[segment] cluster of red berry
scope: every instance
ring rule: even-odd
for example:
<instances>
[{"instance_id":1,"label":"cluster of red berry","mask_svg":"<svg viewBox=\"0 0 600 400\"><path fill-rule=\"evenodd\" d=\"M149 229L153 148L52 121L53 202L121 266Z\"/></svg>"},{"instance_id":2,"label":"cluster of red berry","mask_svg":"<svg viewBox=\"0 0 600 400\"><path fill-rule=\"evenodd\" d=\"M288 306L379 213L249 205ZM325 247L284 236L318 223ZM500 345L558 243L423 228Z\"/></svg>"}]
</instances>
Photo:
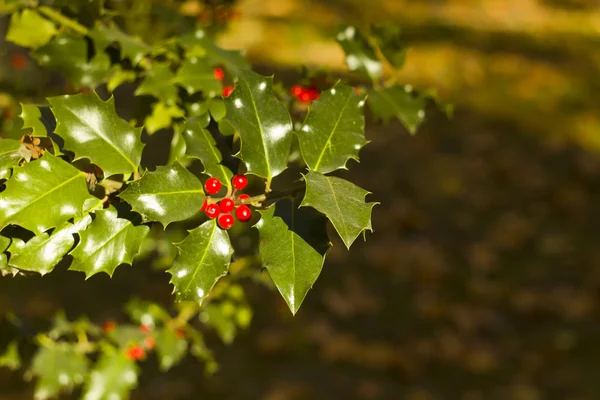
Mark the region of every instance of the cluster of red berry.
<instances>
[{"instance_id":1,"label":"cluster of red berry","mask_svg":"<svg viewBox=\"0 0 600 400\"><path fill-rule=\"evenodd\" d=\"M320 96L320 93L318 89L314 87L304 87L300 85L295 85L291 87L291 94L295 97L302 103L309 103L315 100L318 100Z\"/></svg>"},{"instance_id":2,"label":"cluster of red berry","mask_svg":"<svg viewBox=\"0 0 600 400\"><path fill-rule=\"evenodd\" d=\"M148 335L144 337L143 344L135 343L128 347L125 351L125 356L131 360L140 360L146 358L146 351L150 351L154 349L156 344L155 339L151 332L152 331L152 327L148 325L142 324L139 328L141 332ZM108 321L103 325L103 329L106 334L113 332L116 328L116 323L113 321ZM181 339L186 335L182 329L176 329L175 332L177 337Z\"/></svg>"},{"instance_id":3,"label":"cluster of red berry","mask_svg":"<svg viewBox=\"0 0 600 400\"><path fill-rule=\"evenodd\" d=\"M218 81L223 81L225 77L225 73L223 69L219 67L214 67L213 72L214 78ZM227 97L233 92L234 88L233 86L227 85L223 87L223 94L222 92L223 97Z\"/></svg>"},{"instance_id":4,"label":"cluster of red berry","mask_svg":"<svg viewBox=\"0 0 600 400\"><path fill-rule=\"evenodd\" d=\"M252 215L251 209L246 204L241 204L236 207L235 200L235 192L243 189L247 186L248 180L244 175L235 175L232 180L232 185L235 190L232 197L227 197L221 200L217 203L209 203L206 199L201 209L211 219L217 218L217 223L221 228L226 230L232 227L234 223L234 218L230 212L235 211L235 216L239 222L246 222L250 220ZM205 184L205 190L208 195L215 195L220 191L222 184L218 178L209 178ZM250 198L248 194L240 194L236 199L241 200Z\"/></svg>"}]
</instances>

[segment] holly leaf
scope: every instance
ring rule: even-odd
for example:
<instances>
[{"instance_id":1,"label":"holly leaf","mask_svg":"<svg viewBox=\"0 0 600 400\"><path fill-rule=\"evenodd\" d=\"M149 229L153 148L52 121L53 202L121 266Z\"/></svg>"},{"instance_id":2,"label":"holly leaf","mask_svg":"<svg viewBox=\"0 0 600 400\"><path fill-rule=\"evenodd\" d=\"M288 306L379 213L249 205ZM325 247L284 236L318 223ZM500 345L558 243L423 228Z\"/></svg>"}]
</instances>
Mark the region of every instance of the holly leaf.
<instances>
[{"instance_id":1,"label":"holly leaf","mask_svg":"<svg viewBox=\"0 0 600 400\"><path fill-rule=\"evenodd\" d=\"M89 375L84 387L82 399L87 400L112 399L125 399L129 397L128 394L137 384L137 380L139 371L135 361L128 359L123 351L119 351L113 347L105 346L97 363Z\"/></svg>"},{"instance_id":2,"label":"holly leaf","mask_svg":"<svg viewBox=\"0 0 600 400\"><path fill-rule=\"evenodd\" d=\"M83 207L86 201L94 198L88 194L85 174L66 162L47 152L42 158L26 164L22 167L15 169L12 177L6 183L6 189L0 194L0 230L10 224L15 224L34 232L38 235L49 229L60 225L71 218L80 218L83 214Z\"/></svg>"},{"instance_id":3,"label":"holly leaf","mask_svg":"<svg viewBox=\"0 0 600 400\"><path fill-rule=\"evenodd\" d=\"M83 87L95 87L104 81L111 74L111 65L109 56L104 53L97 53L92 59L88 61L88 44L84 38L67 32L62 32L50 42L37 50L32 54L40 66L57 71L64 75L76 88Z\"/></svg>"},{"instance_id":4,"label":"holly leaf","mask_svg":"<svg viewBox=\"0 0 600 400\"><path fill-rule=\"evenodd\" d=\"M125 310L126 312L133 321L151 328L156 326L157 322L169 320L171 316L164 308L158 304L153 302L141 300L137 298L134 298L126 303Z\"/></svg>"},{"instance_id":5,"label":"holly leaf","mask_svg":"<svg viewBox=\"0 0 600 400\"><path fill-rule=\"evenodd\" d=\"M95 220L85 230L80 232L80 243L71 253L73 261L69 269L84 272L87 279L96 273L105 272L111 277L117 267L122 264L131 264L134 256L139 252L142 242L150 230L146 225L135 226L127 219L118 218L116 211L109 209L95 211Z\"/></svg>"},{"instance_id":6,"label":"holly leaf","mask_svg":"<svg viewBox=\"0 0 600 400\"><path fill-rule=\"evenodd\" d=\"M21 12L12 14L10 20L8 30L6 34L6 40L21 46L35 49L47 44L58 31L54 23L44 18L36 11L25 7Z\"/></svg>"},{"instance_id":7,"label":"holly leaf","mask_svg":"<svg viewBox=\"0 0 600 400\"><path fill-rule=\"evenodd\" d=\"M155 340L157 353L161 371L165 372L181 361L186 354L188 346L187 340L179 337L177 333L172 327L164 326L156 332Z\"/></svg>"},{"instance_id":8,"label":"holly leaf","mask_svg":"<svg viewBox=\"0 0 600 400\"><path fill-rule=\"evenodd\" d=\"M19 141L11 139L0 139L0 180L9 178L11 174L11 168L18 164L22 157L19 151L21 144Z\"/></svg>"},{"instance_id":9,"label":"holly leaf","mask_svg":"<svg viewBox=\"0 0 600 400\"><path fill-rule=\"evenodd\" d=\"M40 346L32 362L31 372L38 377L35 390L35 399L45 399L57 397L60 392L64 390L71 391L73 387L82 383L88 370L88 358L82 353L76 350L75 345L62 342L49 347Z\"/></svg>"},{"instance_id":10,"label":"holly leaf","mask_svg":"<svg viewBox=\"0 0 600 400\"><path fill-rule=\"evenodd\" d=\"M373 80L380 78L382 71L382 63L378 58L373 48L366 38L355 26L347 25L340 26L337 36L337 40L346 54L346 63L350 71L354 72L358 72Z\"/></svg>"},{"instance_id":11,"label":"holly leaf","mask_svg":"<svg viewBox=\"0 0 600 400\"><path fill-rule=\"evenodd\" d=\"M8 248L11 243L11 239L0 235L0 276L4 276L10 274L14 276L19 272L9 267L7 261L7 254L3 252Z\"/></svg>"},{"instance_id":12,"label":"holly leaf","mask_svg":"<svg viewBox=\"0 0 600 400\"><path fill-rule=\"evenodd\" d=\"M261 220L255 225L259 232L260 243L259 252L263 264L293 314L297 312L306 296L321 272L326 252L329 246L326 233L326 219L321 215L310 209L298 209L296 204L289 199L278 201L275 206L261 212Z\"/></svg>"},{"instance_id":13,"label":"holly leaf","mask_svg":"<svg viewBox=\"0 0 600 400\"><path fill-rule=\"evenodd\" d=\"M16 239L13 244L9 249L11 256L9 261L9 265L21 270L37 272L43 275L52 271L56 265L71 249L75 243L75 239L74 234L86 228L92 220L90 215L88 214L74 224L68 223L61 229L52 233L52 236L45 232L40 235L35 236L26 242Z\"/></svg>"},{"instance_id":14,"label":"holly leaf","mask_svg":"<svg viewBox=\"0 0 600 400\"><path fill-rule=\"evenodd\" d=\"M394 67L399 68L403 66L405 62L408 47L406 43L402 38L401 33L401 29L399 25L388 22L384 23L371 25L371 36L385 57Z\"/></svg>"},{"instance_id":15,"label":"holly leaf","mask_svg":"<svg viewBox=\"0 0 600 400\"><path fill-rule=\"evenodd\" d=\"M356 93L352 87L341 85L337 85L329 90L322 92L319 100L315 101L305 119L301 130L296 132L300 145L302 155L309 169L317 172L326 173L340 169L346 169L346 163L350 158L358 160L359 150L368 142L364 136L364 116L363 112L364 98Z\"/></svg>"},{"instance_id":16,"label":"holly leaf","mask_svg":"<svg viewBox=\"0 0 600 400\"><path fill-rule=\"evenodd\" d=\"M21 130L31 130L31 135L38 137L47 137L47 131L46 127L42 121L42 115L39 107L35 105L25 104L20 103L22 110L19 116L23 121L23 125Z\"/></svg>"},{"instance_id":17,"label":"holly leaf","mask_svg":"<svg viewBox=\"0 0 600 400\"><path fill-rule=\"evenodd\" d=\"M136 80L137 76L136 72L131 70L123 70L121 66L118 64L111 69L112 73L108 79L106 85L107 88L111 93L115 91L116 88L127 82L133 82Z\"/></svg>"},{"instance_id":18,"label":"holly leaf","mask_svg":"<svg viewBox=\"0 0 600 400\"><path fill-rule=\"evenodd\" d=\"M174 75L167 63L153 63L151 68L145 71L145 77L134 93L136 96L141 95L151 95L169 104L173 104L177 102L178 98L178 88L173 84Z\"/></svg>"},{"instance_id":19,"label":"holly leaf","mask_svg":"<svg viewBox=\"0 0 600 400\"><path fill-rule=\"evenodd\" d=\"M188 301L196 301L201 304L204 299L219 279L227 273L233 252L227 232L219 228L215 219L207 221L198 227L190 231L188 236L182 242L177 244L178 254L174 261L173 265L167 272L172 275L170 282L174 285L174 292L178 300Z\"/></svg>"},{"instance_id":20,"label":"holly leaf","mask_svg":"<svg viewBox=\"0 0 600 400\"><path fill-rule=\"evenodd\" d=\"M19 369L21 365L21 359L18 350L18 344L15 340L9 343L9 344L4 354L0 355L0 367L4 367L8 368L13 371Z\"/></svg>"},{"instance_id":21,"label":"holly leaf","mask_svg":"<svg viewBox=\"0 0 600 400\"><path fill-rule=\"evenodd\" d=\"M141 128L134 128L118 116L115 109L113 96L104 103L95 93L91 95L67 95L48 98L57 121L55 132L65 140L65 149L75 152L75 159L87 158L102 169L106 177L116 174L127 174L136 171L141 159L142 151L144 146L141 141Z\"/></svg>"},{"instance_id":22,"label":"holly leaf","mask_svg":"<svg viewBox=\"0 0 600 400\"><path fill-rule=\"evenodd\" d=\"M155 172L147 172L138 180L131 183L119 196L132 206L133 210L141 214L144 221L158 221L166 228L171 222L185 220L195 215L203 204L205 197L202 182L193 174L185 168L178 162L168 166L158 166Z\"/></svg>"},{"instance_id":23,"label":"holly leaf","mask_svg":"<svg viewBox=\"0 0 600 400\"><path fill-rule=\"evenodd\" d=\"M394 86L377 90L371 90L367 101L371 110L376 118L387 122L394 117L401 121L413 136L425 117L425 99L414 95L411 91L406 88L399 85Z\"/></svg>"},{"instance_id":24,"label":"holly leaf","mask_svg":"<svg viewBox=\"0 0 600 400\"><path fill-rule=\"evenodd\" d=\"M238 69L248 69L249 65L242 53L238 51L228 50L218 47L213 40L206 36L204 30L198 30L192 34L181 36L177 38L178 42L186 51L186 57L192 58L195 57L206 57L211 63L211 65L223 65L233 71Z\"/></svg>"},{"instance_id":25,"label":"holly leaf","mask_svg":"<svg viewBox=\"0 0 600 400\"><path fill-rule=\"evenodd\" d=\"M325 215L331 222L348 249L359 235L366 230L372 231L371 220L372 208L379 203L374 202L368 203L364 202L365 197L369 192L341 178L327 176L312 171L304 176L306 183L306 192L300 207L310 206Z\"/></svg>"},{"instance_id":26,"label":"holly leaf","mask_svg":"<svg viewBox=\"0 0 600 400\"><path fill-rule=\"evenodd\" d=\"M279 102L272 89L272 77L263 77L251 71L241 71L235 90L231 95L225 99L226 111L225 120L231 123L238 132L241 138L241 148L239 156L245 164L248 172L267 179L268 188L272 179L286 169L292 141L292 124L290 116L286 108Z\"/></svg>"},{"instance_id":27,"label":"holly leaf","mask_svg":"<svg viewBox=\"0 0 600 400\"><path fill-rule=\"evenodd\" d=\"M173 119L185 117L185 112L176 105L168 105L162 102L158 102L152 106L152 114L146 118L145 123L146 132L151 135L155 133L156 131L170 127Z\"/></svg>"},{"instance_id":28,"label":"holly leaf","mask_svg":"<svg viewBox=\"0 0 600 400\"><path fill-rule=\"evenodd\" d=\"M212 98L216 96L220 96L222 92L222 83L214 78L213 69L211 65L196 57L194 57L188 60L185 60L173 79L173 82L178 84L185 88L190 95L202 91L205 97Z\"/></svg>"},{"instance_id":29,"label":"holly leaf","mask_svg":"<svg viewBox=\"0 0 600 400\"><path fill-rule=\"evenodd\" d=\"M152 48L141 40L133 36L124 33L116 24L112 22L107 25L97 22L94 28L88 33L94 42L97 52L103 51L113 43L117 43L121 50L121 58L125 57L129 58L134 66L138 64L143 58L147 54L151 52Z\"/></svg>"},{"instance_id":30,"label":"holly leaf","mask_svg":"<svg viewBox=\"0 0 600 400\"><path fill-rule=\"evenodd\" d=\"M204 173L212 177L219 179L224 186L231 187L231 181L233 174L228 168L221 164L222 158L222 154L218 149L214 138L210 132L202 126L203 124L201 120L195 118L188 120L183 135L186 145L186 154L191 157L199 159L205 167Z\"/></svg>"},{"instance_id":31,"label":"holly leaf","mask_svg":"<svg viewBox=\"0 0 600 400\"><path fill-rule=\"evenodd\" d=\"M169 153L169 157L167 163L171 164L175 163L178 159L182 159L185 158L186 150L186 143L183 137L182 132L183 129L180 123L173 126L173 136L171 142Z\"/></svg>"}]
</instances>

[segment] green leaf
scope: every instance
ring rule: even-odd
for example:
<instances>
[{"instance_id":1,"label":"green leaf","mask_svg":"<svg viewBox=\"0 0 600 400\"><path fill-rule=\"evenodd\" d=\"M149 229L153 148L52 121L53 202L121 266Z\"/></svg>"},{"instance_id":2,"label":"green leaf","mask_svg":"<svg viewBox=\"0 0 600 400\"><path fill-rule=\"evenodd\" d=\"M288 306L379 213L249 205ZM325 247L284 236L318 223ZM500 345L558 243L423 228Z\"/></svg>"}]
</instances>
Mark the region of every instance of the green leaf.
<instances>
[{"instance_id":1,"label":"green leaf","mask_svg":"<svg viewBox=\"0 0 600 400\"><path fill-rule=\"evenodd\" d=\"M405 41L402 39L400 26L386 21L385 23L375 24L371 26L371 36L385 57L394 67L399 68L404 65L408 47Z\"/></svg>"},{"instance_id":2,"label":"green leaf","mask_svg":"<svg viewBox=\"0 0 600 400\"><path fill-rule=\"evenodd\" d=\"M241 52L223 49L217 46L213 40L206 36L204 30L197 30L195 33L179 37L177 40L182 47L187 51L186 56L191 58L196 57L206 57L214 65L223 65L232 70L249 68L248 64Z\"/></svg>"},{"instance_id":3,"label":"green leaf","mask_svg":"<svg viewBox=\"0 0 600 400\"><path fill-rule=\"evenodd\" d=\"M368 103L371 110L376 118L385 122L394 117L401 121L413 136L425 117L425 99L414 95L411 91L409 86L403 87L398 85L382 89L369 91Z\"/></svg>"},{"instance_id":4,"label":"green leaf","mask_svg":"<svg viewBox=\"0 0 600 400\"><path fill-rule=\"evenodd\" d=\"M169 104L173 104L177 102L178 98L178 91L177 86L173 83L174 75L171 71L169 65L166 63L161 63L155 62L151 68L145 71L145 78L135 92L135 96L142 95L151 95Z\"/></svg>"},{"instance_id":5,"label":"green leaf","mask_svg":"<svg viewBox=\"0 0 600 400\"><path fill-rule=\"evenodd\" d=\"M119 196L132 206L133 210L141 214L144 221L158 221L165 227L174 221L181 221L196 215L203 204L205 197L202 182L178 162L167 166L158 166L155 172L147 172L138 180L131 183Z\"/></svg>"},{"instance_id":6,"label":"green leaf","mask_svg":"<svg viewBox=\"0 0 600 400\"><path fill-rule=\"evenodd\" d=\"M82 353L76 350L74 345L62 342L54 344L50 347L43 346L39 348L32 362L31 372L38 377L35 390L35 399L46 399L56 397L63 390L71 391L73 387L83 383L84 377L87 373L88 369L88 358Z\"/></svg>"},{"instance_id":7,"label":"green leaf","mask_svg":"<svg viewBox=\"0 0 600 400\"><path fill-rule=\"evenodd\" d=\"M19 116L23 121L22 130L31 130L31 135L38 137L47 137L47 131L46 127L41 120L42 116L41 112L39 107L35 105L25 104L20 103L22 110Z\"/></svg>"},{"instance_id":8,"label":"green leaf","mask_svg":"<svg viewBox=\"0 0 600 400\"><path fill-rule=\"evenodd\" d=\"M3 252L8 248L11 243L11 239L0 235L0 276L5 276L9 274L13 275L17 275L18 271L14 269L9 267L7 261L7 254Z\"/></svg>"},{"instance_id":9,"label":"green leaf","mask_svg":"<svg viewBox=\"0 0 600 400\"><path fill-rule=\"evenodd\" d=\"M8 179L10 176L12 167L17 166L22 157L19 151L21 144L19 141L11 139L0 139L0 179ZM0 199L3 197L0 193Z\"/></svg>"},{"instance_id":10,"label":"green leaf","mask_svg":"<svg viewBox=\"0 0 600 400\"><path fill-rule=\"evenodd\" d=\"M118 26L112 22L108 25L105 25L100 22L97 22L93 30L90 31L89 35L92 39L96 47L96 51L99 52L104 50L113 43L118 43L121 50L121 57L126 57L130 59L134 66L138 64L146 54L150 53L152 48L139 39L127 34L120 30Z\"/></svg>"},{"instance_id":11,"label":"green leaf","mask_svg":"<svg viewBox=\"0 0 600 400\"><path fill-rule=\"evenodd\" d=\"M173 126L173 136L171 140L171 144L169 154L168 164L172 164L179 159L183 159L186 153L186 143L183 137L181 124L177 124Z\"/></svg>"},{"instance_id":12,"label":"green leaf","mask_svg":"<svg viewBox=\"0 0 600 400\"><path fill-rule=\"evenodd\" d=\"M27 8L18 13L12 14L6 36L6 40L21 46L35 49L47 44L58 31L52 22L42 17L37 11Z\"/></svg>"},{"instance_id":13,"label":"green leaf","mask_svg":"<svg viewBox=\"0 0 600 400\"><path fill-rule=\"evenodd\" d=\"M21 359L18 350L18 344L15 340L9 343L9 344L4 354L0 355L0 367L5 367L11 370L16 370L20 368L21 364Z\"/></svg>"},{"instance_id":14,"label":"green leaf","mask_svg":"<svg viewBox=\"0 0 600 400\"><path fill-rule=\"evenodd\" d=\"M127 70L123 70L119 64L112 69L112 74L108 80L106 85L108 90L112 93L118 87L127 82L134 82L137 77L136 71Z\"/></svg>"},{"instance_id":15,"label":"green leaf","mask_svg":"<svg viewBox=\"0 0 600 400\"><path fill-rule=\"evenodd\" d=\"M205 97L212 98L216 96L220 96L222 92L222 83L214 78L213 67L209 64L200 59L194 57L188 60L185 60L173 79L173 82L179 84L186 89L189 94L193 94L197 92L203 92Z\"/></svg>"},{"instance_id":16,"label":"green leaf","mask_svg":"<svg viewBox=\"0 0 600 400\"><path fill-rule=\"evenodd\" d=\"M88 46L86 40L82 37L66 32L62 32L49 43L35 51L32 55L42 67L58 71L66 77L76 88L83 87L95 87L107 79L111 72L110 57L104 53L97 53L88 63Z\"/></svg>"},{"instance_id":17,"label":"green leaf","mask_svg":"<svg viewBox=\"0 0 600 400\"><path fill-rule=\"evenodd\" d=\"M166 371L181 361L186 354L188 346L187 340L178 337L177 332L173 329L167 326L164 326L156 332L155 340L157 353L161 371Z\"/></svg>"},{"instance_id":18,"label":"green leaf","mask_svg":"<svg viewBox=\"0 0 600 400\"><path fill-rule=\"evenodd\" d=\"M104 272L111 276L120 264L131 264L134 256L139 252L142 242L150 229L146 226L134 226L128 219L117 218L117 212L110 209L96 211L94 220L86 230L80 232L80 244L70 253L73 258L73 262L69 269L84 272L87 278L99 272Z\"/></svg>"},{"instance_id":19,"label":"green leaf","mask_svg":"<svg viewBox=\"0 0 600 400\"><path fill-rule=\"evenodd\" d=\"M185 117L185 112L176 105L167 105L163 102L154 103L152 114L145 119L145 126L146 130L150 135L161 129L164 129L170 127L172 123L172 119L181 118Z\"/></svg>"},{"instance_id":20,"label":"green leaf","mask_svg":"<svg viewBox=\"0 0 600 400\"><path fill-rule=\"evenodd\" d=\"M0 193L0 230L10 224L20 225L38 235L51 228L59 226L71 218L80 218L83 214L83 207L86 201L94 198L88 194L85 174L66 162L47 152L42 158L26 164L22 167L14 170L13 176L6 183L6 190Z\"/></svg>"},{"instance_id":21,"label":"green leaf","mask_svg":"<svg viewBox=\"0 0 600 400\"><path fill-rule=\"evenodd\" d=\"M371 211L377 202L367 203L364 200L368 192L353 184L343 179L335 177L330 177L314 172L309 172L304 178L306 182L306 193L300 207L309 206L326 215L330 220L348 249L361 232L368 230L372 231L371 222Z\"/></svg>"},{"instance_id":22,"label":"green leaf","mask_svg":"<svg viewBox=\"0 0 600 400\"><path fill-rule=\"evenodd\" d=\"M343 25L339 30L337 36L337 40L346 54L346 63L350 71L358 72L373 80L380 78L382 71L382 64L366 37L354 26L347 25Z\"/></svg>"},{"instance_id":23,"label":"green leaf","mask_svg":"<svg viewBox=\"0 0 600 400\"><path fill-rule=\"evenodd\" d=\"M208 106L210 113L212 117L215 121L220 122L226 115L226 107L224 101L220 98L216 98L208 100Z\"/></svg>"},{"instance_id":24,"label":"green leaf","mask_svg":"<svg viewBox=\"0 0 600 400\"><path fill-rule=\"evenodd\" d=\"M123 351L118 351L113 347L106 346L103 350L101 357L91 372L85 384L82 399L85 400L100 400L123 399L129 398L129 393L137 384L138 373L138 368L135 361L128 359Z\"/></svg>"},{"instance_id":25,"label":"green leaf","mask_svg":"<svg viewBox=\"0 0 600 400\"><path fill-rule=\"evenodd\" d=\"M221 152L217 148L216 142L211 133L202 126L202 121L196 118L188 120L183 135L186 145L186 154L191 157L199 159L203 164L205 169L204 173L212 177L219 179L224 186L231 187L231 181L233 174L228 168L221 164L222 158Z\"/></svg>"},{"instance_id":26,"label":"green leaf","mask_svg":"<svg viewBox=\"0 0 600 400\"><path fill-rule=\"evenodd\" d=\"M21 270L37 272L43 275L52 271L56 265L69 251L75 243L75 239L74 234L84 229L91 221L91 217L87 215L74 224L68 223L61 229L52 233L52 236L46 233L36 236L25 242L15 239L15 244L9 248L11 255L9 262L10 266L15 267Z\"/></svg>"},{"instance_id":27,"label":"green leaf","mask_svg":"<svg viewBox=\"0 0 600 400\"><path fill-rule=\"evenodd\" d=\"M218 228L216 220L208 220L197 228L190 231L188 236L182 242L177 244L178 254L174 261L173 265L167 272L172 275L170 282L174 285L174 291L178 300L202 302L219 279L227 273L233 252L227 232Z\"/></svg>"},{"instance_id":28,"label":"green leaf","mask_svg":"<svg viewBox=\"0 0 600 400\"><path fill-rule=\"evenodd\" d=\"M241 140L241 149L239 155L244 162L249 173L266 178L268 188L272 178L278 175L286 169L292 141L292 124L290 116L287 110L276 97L272 89L272 77L263 77L251 71L241 71L234 91L225 101L227 111L225 119L230 122L239 133Z\"/></svg>"},{"instance_id":29,"label":"green leaf","mask_svg":"<svg viewBox=\"0 0 600 400\"><path fill-rule=\"evenodd\" d=\"M313 210L307 209L300 209L289 199L278 201L275 206L261 212L261 220L255 225L258 229L260 238L259 253L263 264L293 314L297 312L307 294L320 274L324 261L326 251L329 246L326 234L326 219Z\"/></svg>"},{"instance_id":30,"label":"green leaf","mask_svg":"<svg viewBox=\"0 0 600 400\"><path fill-rule=\"evenodd\" d=\"M155 327L158 322L170 320L171 318L170 314L162 307L158 304L153 302L141 300L137 298L134 298L126 303L125 310L126 312L133 321L151 328Z\"/></svg>"},{"instance_id":31,"label":"green leaf","mask_svg":"<svg viewBox=\"0 0 600 400\"><path fill-rule=\"evenodd\" d=\"M79 94L54 97L48 98L57 121L55 132L65 140L65 149L75 152L75 159L87 158L93 163L101 167L106 177L116 174L127 174L136 171L141 159L142 151L144 146L141 141L141 128L133 128L116 114L113 96L106 103L100 99L97 94L87 95Z\"/></svg>"},{"instance_id":32,"label":"green leaf","mask_svg":"<svg viewBox=\"0 0 600 400\"><path fill-rule=\"evenodd\" d=\"M231 344L235 338L237 331L237 327L233 317L234 315L224 312L223 305L226 304L231 307L235 307L230 303L229 302L216 304L211 303L206 306L201 315L201 319L203 323L214 328L221 339L225 344ZM235 309L233 311L235 314Z\"/></svg>"},{"instance_id":33,"label":"green leaf","mask_svg":"<svg viewBox=\"0 0 600 400\"><path fill-rule=\"evenodd\" d=\"M296 132L303 157L309 169L317 172L326 173L340 169L346 169L346 163L350 158L358 160L359 150L368 142L364 136L364 117L363 108L365 99L356 93L352 87L341 85L335 85L332 89L322 92L320 99L314 102L306 118L300 131Z\"/></svg>"}]
</instances>

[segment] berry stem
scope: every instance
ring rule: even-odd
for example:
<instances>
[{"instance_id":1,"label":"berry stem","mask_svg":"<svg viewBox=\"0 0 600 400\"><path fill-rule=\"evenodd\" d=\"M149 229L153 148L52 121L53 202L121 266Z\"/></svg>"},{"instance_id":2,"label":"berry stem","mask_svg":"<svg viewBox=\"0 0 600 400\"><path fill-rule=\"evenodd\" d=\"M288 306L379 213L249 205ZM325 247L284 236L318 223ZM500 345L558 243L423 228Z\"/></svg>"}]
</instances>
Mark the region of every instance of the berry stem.
<instances>
[{"instance_id":1,"label":"berry stem","mask_svg":"<svg viewBox=\"0 0 600 400\"><path fill-rule=\"evenodd\" d=\"M40 13L49 18L60 24L73 30L83 35L88 35L88 29L84 26L49 7L45 6L39 6L37 9Z\"/></svg>"}]
</instances>

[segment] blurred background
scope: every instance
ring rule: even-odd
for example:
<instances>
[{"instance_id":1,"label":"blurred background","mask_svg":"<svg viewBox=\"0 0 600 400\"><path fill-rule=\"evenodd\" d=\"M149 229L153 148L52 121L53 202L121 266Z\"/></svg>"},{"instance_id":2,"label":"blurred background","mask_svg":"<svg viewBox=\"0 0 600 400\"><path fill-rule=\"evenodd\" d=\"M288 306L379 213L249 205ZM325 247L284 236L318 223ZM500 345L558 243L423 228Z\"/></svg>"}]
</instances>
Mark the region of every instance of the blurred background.
<instances>
[{"instance_id":1,"label":"blurred background","mask_svg":"<svg viewBox=\"0 0 600 400\"><path fill-rule=\"evenodd\" d=\"M441 98L454 104L456 113L451 120L432 107L421 130L412 138L398 121L385 125L367 121L367 138L372 141L344 175L373 193L368 200L382 202L373 211L374 232L348 250L335 238L321 276L294 318L277 292L252 284L245 287L255 314L251 326L226 347L216 336L206 338L221 368L214 377L204 377L202 365L192 358L165 374L159 373L154 361L146 361L134 399L334 399L485 400L600 399L600 312L599 307L600 257L600 4L594 0L243 0L234 3L235 17L229 19L219 42L225 47L245 49L249 61L263 73L273 73L288 86L294 83L300 64L329 67L333 72L345 71L343 54L334 37L339 23L397 22L411 46L400 80L419 88L436 88ZM71 317L86 314L97 321L118 314L131 295L170 304L169 275L139 265L118 268L112 280L100 275L84 281L83 275L59 270L45 277L0 278L0 312L12 311L34 320L48 318L61 308ZM194 10L194 1L164 1L130 1L132 29L145 36L159 6ZM32 391L19 374L0 370L0 399L31 399ZM19 79L27 79L27 69L15 77L2 72L4 89Z\"/></svg>"}]
</instances>

